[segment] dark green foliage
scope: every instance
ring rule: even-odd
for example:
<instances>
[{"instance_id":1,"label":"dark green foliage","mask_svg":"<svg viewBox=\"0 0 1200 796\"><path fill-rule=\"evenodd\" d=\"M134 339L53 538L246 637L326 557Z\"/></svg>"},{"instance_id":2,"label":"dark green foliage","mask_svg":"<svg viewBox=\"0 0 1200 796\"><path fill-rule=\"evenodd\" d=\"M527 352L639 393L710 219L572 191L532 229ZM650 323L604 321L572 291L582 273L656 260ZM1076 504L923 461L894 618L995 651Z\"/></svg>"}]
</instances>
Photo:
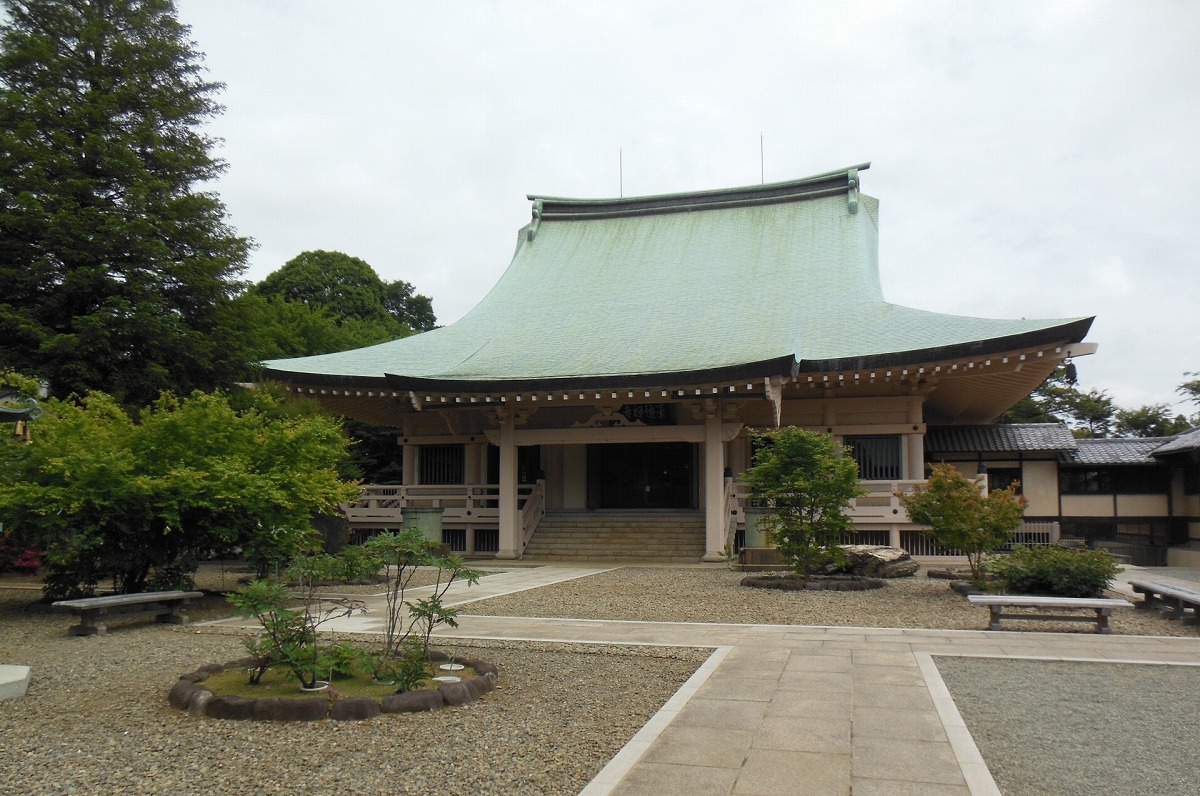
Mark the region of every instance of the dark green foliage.
<instances>
[{"instance_id":1,"label":"dark green foliage","mask_svg":"<svg viewBox=\"0 0 1200 796\"><path fill-rule=\"evenodd\" d=\"M263 358L312 355L372 345L433 328L436 322L430 298L415 293L412 285L402 280L385 283L370 265L361 259L339 252L317 250L304 252L286 263L252 288L239 302L247 314L256 351Z\"/></svg>"},{"instance_id":2,"label":"dark green foliage","mask_svg":"<svg viewBox=\"0 0 1200 796\"><path fill-rule=\"evenodd\" d=\"M415 287L403 280L385 283L385 307L393 317L417 331L428 331L436 327L436 318L430 297L415 293Z\"/></svg>"},{"instance_id":3,"label":"dark green foliage","mask_svg":"<svg viewBox=\"0 0 1200 796\"><path fill-rule=\"evenodd\" d=\"M143 406L165 389L183 393L227 385L244 373L246 357L227 320L250 243L229 228L220 199L198 187L219 174L225 166L209 154L214 143L198 127L221 110L213 98L222 86L202 79L201 55L195 51L169 0L4 0L8 20L0 29L0 284L0 362L47 380L54 396L105 390L126 405Z\"/></svg>"},{"instance_id":4,"label":"dark green foliage","mask_svg":"<svg viewBox=\"0 0 1200 796\"><path fill-rule=\"evenodd\" d=\"M234 300L235 311L230 318L254 361L307 356L370 346L409 335L412 330L388 318L371 320L339 319L320 305L300 303L277 296L265 297L252 292L243 295Z\"/></svg>"},{"instance_id":5,"label":"dark green foliage","mask_svg":"<svg viewBox=\"0 0 1200 796\"><path fill-rule=\"evenodd\" d=\"M989 562L989 570L1001 581L1007 593L1075 597L1101 597L1117 574L1118 568L1115 558L1105 550L1075 550L1049 546L1041 547L1028 547L1016 546L1008 556L999 557Z\"/></svg>"},{"instance_id":6,"label":"dark green foliage","mask_svg":"<svg viewBox=\"0 0 1200 796\"><path fill-rule=\"evenodd\" d=\"M255 286L254 291L264 297L280 297L289 301L321 307L337 320L356 319L366 321L384 321L390 316L385 307L386 293L383 283L372 267L362 259L339 252L317 250L304 252L286 263Z\"/></svg>"},{"instance_id":7,"label":"dark green foliage","mask_svg":"<svg viewBox=\"0 0 1200 796\"><path fill-rule=\"evenodd\" d=\"M358 480L365 484L397 484L403 482L402 449L395 440L402 434L401 430L359 420L347 418L343 423L346 432L353 442L349 454L347 477Z\"/></svg>"},{"instance_id":8,"label":"dark green foliage","mask_svg":"<svg viewBox=\"0 0 1200 796\"><path fill-rule=\"evenodd\" d=\"M846 513L852 499L866 493L859 484L857 463L831 437L792 427L786 427L760 435L759 439L764 443L755 454L754 465L742 475L751 488L751 497L755 504L771 510L762 520L771 535L771 542L791 566L798 577L807 578L823 565L841 560L843 553L839 545L842 534L853 530L853 523Z\"/></svg>"},{"instance_id":9,"label":"dark green foliage","mask_svg":"<svg viewBox=\"0 0 1200 796\"><path fill-rule=\"evenodd\" d=\"M1115 412L1117 436L1130 437L1164 437L1174 435L1190 429L1192 424L1183 414L1177 413L1172 416L1170 408L1167 404L1153 404L1130 410L1120 409Z\"/></svg>"}]
</instances>

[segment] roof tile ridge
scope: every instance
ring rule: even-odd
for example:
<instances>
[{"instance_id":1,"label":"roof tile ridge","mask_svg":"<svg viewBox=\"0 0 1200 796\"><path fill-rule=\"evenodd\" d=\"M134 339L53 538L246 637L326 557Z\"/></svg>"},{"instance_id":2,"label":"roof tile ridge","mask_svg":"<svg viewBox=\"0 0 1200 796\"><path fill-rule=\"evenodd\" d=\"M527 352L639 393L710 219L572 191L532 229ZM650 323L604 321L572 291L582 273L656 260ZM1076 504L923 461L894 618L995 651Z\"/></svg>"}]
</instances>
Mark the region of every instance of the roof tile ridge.
<instances>
[{"instance_id":1,"label":"roof tile ridge","mask_svg":"<svg viewBox=\"0 0 1200 796\"><path fill-rule=\"evenodd\" d=\"M528 193L527 198L540 206L542 219L553 218L607 217L655 213L680 212L697 209L713 209L724 207L786 202L843 194L859 188L857 173L870 167L870 162L794 180L709 190L613 198L575 198Z\"/></svg>"}]
</instances>

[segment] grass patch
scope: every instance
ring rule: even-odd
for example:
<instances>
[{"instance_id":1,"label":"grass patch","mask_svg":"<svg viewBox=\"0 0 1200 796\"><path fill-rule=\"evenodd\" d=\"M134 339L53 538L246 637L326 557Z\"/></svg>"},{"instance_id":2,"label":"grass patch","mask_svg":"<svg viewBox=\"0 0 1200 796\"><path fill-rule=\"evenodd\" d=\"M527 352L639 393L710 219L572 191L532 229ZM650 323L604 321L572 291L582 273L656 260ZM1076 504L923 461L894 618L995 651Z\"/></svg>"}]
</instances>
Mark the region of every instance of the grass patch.
<instances>
[{"instance_id":1,"label":"grass patch","mask_svg":"<svg viewBox=\"0 0 1200 796\"><path fill-rule=\"evenodd\" d=\"M249 673L242 669L230 669L212 675L198 684L218 695L235 695L248 698L287 697L311 696L315 695L367 697L380 698L397 693L396 685L375 684L369 675L359 674L350 678L336 678L331 683L331 688L324 691L314 692L301 692L298 682L285 671L272 669L265 673L258 685L249 684ZM469 667L446 673L435 668L441 664L432 664L433 668L427 667L427 676L415 690L433 689L442 684L431 679L435 676L446 674L460 677L465 681L477 676L475 670Z\"/></svg>"}]
</instances>

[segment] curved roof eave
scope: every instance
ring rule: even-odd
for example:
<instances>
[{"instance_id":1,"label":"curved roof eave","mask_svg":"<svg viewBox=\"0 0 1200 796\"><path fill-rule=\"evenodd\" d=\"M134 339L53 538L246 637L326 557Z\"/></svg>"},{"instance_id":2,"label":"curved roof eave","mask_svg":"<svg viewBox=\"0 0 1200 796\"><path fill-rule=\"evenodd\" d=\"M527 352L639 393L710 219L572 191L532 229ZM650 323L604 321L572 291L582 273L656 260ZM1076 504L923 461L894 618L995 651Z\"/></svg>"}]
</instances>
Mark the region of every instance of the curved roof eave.
<instances>
[{"instance_id":1,"label":"curved roof eave","mask_svg":"<svg viewBox=\"0 0 1200 796\"><path fill-rule=\"evenodd\" d=\"M798 371L806 373L817 372L867 369L962 358L1010 351L1064 341L1072 343L1082 342L1094 320L1093 316L1038 330L957 344L855 357L799 361Z\"/></svg>"},{"instance_id":2,"label":"curved roof eave","mask_svg":"<svg viewBox=\"0 0 1200 796\"><path fill-rule=\"evenodd\" d=\"M670 387L763 378L775 376L795 377L797 364L793 355L779 358L731 366L705 369L624 374L606 374L524 379L445 379L410 377L389 373L386 378L389 387L399 390L482 393L487 392L523 392L546 389L586 389L616 386L624 388Z\"/></svg>"}]
</instances>

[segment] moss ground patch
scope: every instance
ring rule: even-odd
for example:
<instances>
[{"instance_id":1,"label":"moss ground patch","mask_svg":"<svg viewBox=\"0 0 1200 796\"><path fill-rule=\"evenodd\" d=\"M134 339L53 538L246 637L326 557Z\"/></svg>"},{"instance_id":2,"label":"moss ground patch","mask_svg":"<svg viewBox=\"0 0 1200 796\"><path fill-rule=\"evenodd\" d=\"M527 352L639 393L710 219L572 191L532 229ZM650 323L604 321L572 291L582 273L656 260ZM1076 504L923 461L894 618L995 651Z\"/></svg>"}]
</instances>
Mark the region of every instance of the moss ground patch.
<instances>
[{"instance_id":1,"label":"moss ground patch","mask_svg":"<svg viewBox=\"0 0 1200 796\"><path fill-rule=\"evenodd\" d=\"M259 684L249 684L249 672L243 669L230 669L210 675L200 685L216 694L226 694L252 698L312 696L312 693L301 692L296 680L280 670L270 669L262 678ZM351 678L336 678L331 683L332 694L327 690L321 693L345 696L362 696L381 698L397 692L396 685L375 684L369 675L359 675ZM442 684L431 679L436 675L452 674L466 680L474 678L477 672L468 667L458 671L448 672L432 669L427 670L428 675L417 688L432 689Z\"/></svg>"}]
</instances>

